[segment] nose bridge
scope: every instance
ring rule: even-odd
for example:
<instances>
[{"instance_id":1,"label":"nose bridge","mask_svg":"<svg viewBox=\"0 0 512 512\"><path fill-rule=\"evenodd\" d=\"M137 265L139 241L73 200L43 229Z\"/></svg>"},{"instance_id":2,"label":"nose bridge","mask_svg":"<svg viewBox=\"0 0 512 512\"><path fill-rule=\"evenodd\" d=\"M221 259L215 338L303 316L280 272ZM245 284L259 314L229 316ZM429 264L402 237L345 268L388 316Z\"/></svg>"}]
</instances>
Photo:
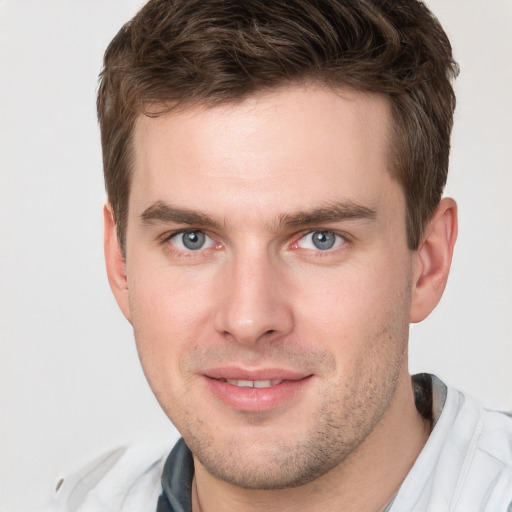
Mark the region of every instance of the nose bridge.
<instances>
[{"instance_id":1,"label":"nose bridge","mask_svg":"<svg viewBox=\"0 0 512 512\"><path fill-rule=\"evenodd\" d=\"M217 330L225 334L229 334L238 342L242 344L249 344L254 343L264 336L285 334L291 330L293 323L293 317L290 305L285 298L282 287L284 283L282 267L277 258L273 258L269 251L252 247L234 253L224 274L224 281L221 285L219 307L217 312L216 325Z\"/></svg>"}]
</instances>

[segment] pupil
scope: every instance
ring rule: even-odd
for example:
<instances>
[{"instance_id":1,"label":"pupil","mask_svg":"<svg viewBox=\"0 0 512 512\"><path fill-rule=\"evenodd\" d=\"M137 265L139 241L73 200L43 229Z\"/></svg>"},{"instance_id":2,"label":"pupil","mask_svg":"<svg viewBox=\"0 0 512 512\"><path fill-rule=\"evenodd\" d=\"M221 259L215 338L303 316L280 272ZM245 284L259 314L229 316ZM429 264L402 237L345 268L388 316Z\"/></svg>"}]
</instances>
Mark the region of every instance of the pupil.
<instances>
[{"instance_id":1,"label":"pupil","mask_svg":"<svg viewBox=\"0 0 512 512\"><path fill-rule=\"evenodd\" d=\"M183 243L186 248L190 250L197 250L201 248L204 244L205 238L205 234L201 232L187 232L183 234Z\"/></svg>"},{"instance_id":2,"label":"pupil","mask_svg":"<svg viewBox=\"0 0 512 512\"><path fill-rule=\"evenodd\" d=\"M335 234L328 232L316 232L313 236L313 244L319 249L324 250L329 249L333 247L335 242Z\"/></svg>"}]
</instances>

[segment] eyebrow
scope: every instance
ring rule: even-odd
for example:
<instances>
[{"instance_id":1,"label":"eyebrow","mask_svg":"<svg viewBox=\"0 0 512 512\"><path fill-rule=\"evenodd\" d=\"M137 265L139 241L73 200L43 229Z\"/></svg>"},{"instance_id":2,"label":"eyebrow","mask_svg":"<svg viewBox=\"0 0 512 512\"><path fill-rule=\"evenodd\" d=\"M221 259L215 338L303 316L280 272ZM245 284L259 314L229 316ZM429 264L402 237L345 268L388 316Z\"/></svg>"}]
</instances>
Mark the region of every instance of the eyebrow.
<instances>
[{"instance_id":1,"label":"eyebrow","mask_svg":"<svg viewBox=\"0 0 512 512\"><path fill-rule=\"evenodd\" d=\"M374 220L377 212L373 209L350 201L347 201L305 211L300 211L279 216L276 227L286 227L309 226L351 220L358 220L363 219ZM144 210L140 217L144 225L149 225L157 223L170 223L185 224L218 230L222 229L223 224L206 213L175 207L163 201L158 201Z\"/></svg>"},{"instance_id":2,"label":"eyebrow","mask_svg":"<svg viewBox=\"0 0 512 512\"><path fill-rule=\"evenodd\" d=\"M305 211L282 215L279 219L279 224L288 227L307 226L351 220L358 220L363 219L374 220L377 212L373 209L350 201L347 201Z\"/></svg>"},{"instance_id":3,"label":"eyebrow","mask_svg":"<svg viewBox=\"0 0 512 512\"><path fill-rule=\"evenodd\" d=\"M143 211L140 217L144 225L148 225L156 223L173 223L193 225L213 229L221 229L221 224L209 215L204 213L175 207L162 201L158 201Z\"/></svg>"}]
</instances>

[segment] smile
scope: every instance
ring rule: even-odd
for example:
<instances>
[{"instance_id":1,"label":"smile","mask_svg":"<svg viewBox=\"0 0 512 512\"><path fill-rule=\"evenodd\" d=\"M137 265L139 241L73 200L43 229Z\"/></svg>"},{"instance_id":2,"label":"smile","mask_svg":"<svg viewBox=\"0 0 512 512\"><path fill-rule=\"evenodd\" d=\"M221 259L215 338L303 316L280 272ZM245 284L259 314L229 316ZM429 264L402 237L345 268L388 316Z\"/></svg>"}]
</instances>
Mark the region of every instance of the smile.
<instances>
[{"instance_id":1,"label":"smile","mask_svg":"<svg viewBox=\"0 0 512 512\"><path fill-rule=\"evenodd\" d=\"M312 382L313 375L279 369L270 369L250 372L234 368L223 368L209 371L201 377L209 392L227 407L233 410L256 413L263 412L290 407L297 402Z\"/></svg>"}]
</instances>

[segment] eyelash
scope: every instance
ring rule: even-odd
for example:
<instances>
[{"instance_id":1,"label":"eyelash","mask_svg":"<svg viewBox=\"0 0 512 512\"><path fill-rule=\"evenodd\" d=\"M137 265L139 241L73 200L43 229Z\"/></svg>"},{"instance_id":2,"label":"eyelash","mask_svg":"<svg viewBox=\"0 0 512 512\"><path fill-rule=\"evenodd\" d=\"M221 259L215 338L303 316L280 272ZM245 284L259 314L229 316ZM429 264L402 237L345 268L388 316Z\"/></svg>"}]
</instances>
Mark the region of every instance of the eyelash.
<instances>
[{"instance_id":1,"label":"eyelash","mask_svg":"<svg viewBox=\"0 0 512 512\"><path fill-rule=\"evenodd\" d=\"M322 228L323 229L312 229L301 233L291 245L291 249L303 249L315 257L329 257L341 250L345 249L351 242L350 237L346 234L335 230ZM301 248L298 244L308 236L316 233L326 233L334 235L338 240L334 241L335 246L324 250L319 249Z\"/></svg>"},{"instance_id":2,"label":"eyelash","mask_svg":"<svg viewBox=\"0 0 512 512\"><path fill-rule=\"evenodd\" d=\"M210 249L221 249L222 243L215 243L215 238L209 235L205 230L197 228L187 228L176 231L166 233L159 238L159 243L166 246L168 250L180 255L181 257L192 258L204 255L204 251ZM344 233L323 228L325 229L313 229L306 231L300 233L288 247L295 251L302 248L298 244L306 237L315 233L330 233L337 237L341 238L341 243L332 248L323 250L317 249L303 249L316 257L326 257L331 255L339 250L343 250L351 241L349 236ZM192 250L183 250L173 246L169 241L185 233L196 233L202 233L214 242L214 246Z\"/></svg>"},{"instance_id":3,"label":"eyelash","mask_svg":"<svg viewBox=\"0 0 512 512\"><path fill-rule=\"evenodd\" d=\"M204 230L195 228L188 228L166 233L158 239L159 243L164 246L167 250L184 258L195 258L204 256L204 251L208 249L215 249L219 248L220 244L215 242L215 239ZM205 249L201 248L197 250L183 250L173 246L170 242L173 239L185 233L202 233L213 241L214 245Z\"/></svg>"}]
</instances>

